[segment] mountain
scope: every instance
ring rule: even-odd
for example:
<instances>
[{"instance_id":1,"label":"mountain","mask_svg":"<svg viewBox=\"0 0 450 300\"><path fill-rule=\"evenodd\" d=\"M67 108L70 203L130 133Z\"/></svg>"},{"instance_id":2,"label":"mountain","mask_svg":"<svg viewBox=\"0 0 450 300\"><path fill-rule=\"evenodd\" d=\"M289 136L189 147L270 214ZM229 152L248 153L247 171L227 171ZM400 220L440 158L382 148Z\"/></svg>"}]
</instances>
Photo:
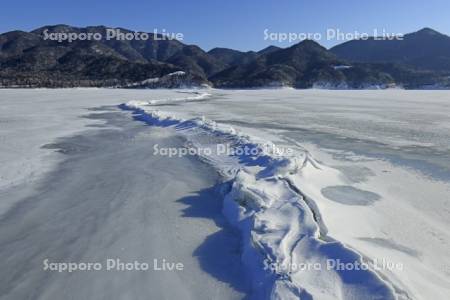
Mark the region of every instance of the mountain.
<instances>
[{"instance_id":1,"label":"mountain","mask_svg":"<svg viewBox=\"0 0 450 300\"><path fill-rule=\"evenodd\" d=\"M34 34L21 31L14 31L6 33L0 35L0 60L3 60L13 56L21 55L25 49L28 49L40 43L41 41L40 37Z\"/></svg>"},{"instance_id":2,"label":"mountain","mask_svg":"<svg viewBox=\"0 0 450 300\"><path fill-rule=\"evenodd\" d=\"M207 84L207 72L202 68L212 69L200 59L194 59L191 64L174 65L168 61L190 51L191 46L187 46L176 40L163 39L160 35L149 34L149 40L111 40L103 39L97 40L58 41L44 38L46 34L59 33L98 33L106 37L106 27L100 26L80 28L63 25L57 25L40 28L31 32L14 31L0 35L0 86L21 86L58 87L83 86L124 86L147 79L161 77L177 71L184 71L183 66L189 66L188 72L190 76L184 76L193 80L192 84L196 85ZM119 29L124 33L131 33L131 31L124 29Z\"/></svg>"},{"instance_id":3,"label":"mountain","mask_svg":"<svg viewBox=\"0 0 450 300\"><path fill-rule=\"evenodd\" d=\"M247 64L231 67L211 77L210 80L218 87L241 88L245 87L290 86L301 88L319 87L336 88L362 88L372 86L386 86L393 83L393 79L389 75L382 72L369 70L371 69L367 67L353 66L347 66L346 62L338 59L336 56L314 41L307 40L285 49L271 49L264 54L258 56L258 58Z\"/></svg>"},{"instance_id":4,"label":"mountain","mask_svg":"<svg viewBox=\"0 0 450 300\"><path fill-rule=\"evenodd\" d=\"M258 53L252 51L244 52L236 50L225 48L214 48L208 52L208 54L221 61L227 65L228 67L231 66L239 65L248 63L254 60L258 57Z\"/></svg>"},{"instance_id":5,"label":"mountain","mask_svg":"<svg viewBox=\"0 0 450 300\"><path fill-rule=\"evenodd\" d=\"M450 38L429 28L407 35L404 41L351 41L335 47L330 51L315 42L307 40L287 48L270 46L257 52L253 51L244 52L226 48L215 48L207 52L195 45L187 45L157 34L147 33L147 39L133 38L91 39L69 41L63 38L59 41L54 38L69 33L105 37L112 29L102 26L91 26L82 28L65 25L56 25L39 28L30 32L16 31L0 34L0 87L76 87L80 86L153 88L162 87L169 88L210 85L226 88L241 88L289 86L299 88L350 88L355 89L393 86L398 85L408 88L448 88L450 84ZM143 34L120 28L114 28L123 35Z\"/></svg>"},{"instance_id":6,"label":"mountain","mask_svg":"<svg viewBox=\"0 0 450 300\"><path fill-rule=\"evenodd\" d=\"M274 46L269 46L257 52L251 51L244 52L232 49L226 48L214 48L207 53L218 60L219 60L227 65L228 67L247 64L255 60L260 56L281 50L281 48Z\"/></svg>"},{"instance_id":7,"label":"mountain","mask_svg":"<svg viewBox=\"0 0 450 300\"><path fill-rule=\"evenodd\" d=\"M151 60L164 61L178 52L186 46L177 40L162 39L160 35L156 35L152 33L148 33L150 39L146 40L130 39L132 40L122 39L109 39L102 38L96 42L113 50L128 60L135 62L145 62ZM43 39L44 37L44 31L47 30L47 34L68 32L77 33L100 33L104 38L107 34L107 27L103 26L91 26L83 28L79 28L65 25L56 25L54 26L46 26L35 30L30 33L36 34ZM134 32L123 28L116 28L116 30L120 30L120 33L127 34Z\"/></svg>"},{"instance_id":8,"label":"mountain","mask_svg":"<svg viewBox=\"0 0 450 300\"><path fill-rule=\"evenodd\" d=\"M205 79L212 75L217 73L223 70L228 67L228 65L215 57L210 55L197 46L191 45L184 47L179 51L165 61L166 62L176 65L180 67L184 70L187 70L200 75Z\"/></svg>"},{"instance_id":9,"label":"mountain","mask_svg":"<svg viewBox=\"0 0 450 300\"><path fill-rule=\"evenodd\" d=\"M268 54L273 52L281 50L282 48L271 45L272 46L269 46L257 52L260 55Z\"/></svg>"},{"instance_id":10,"label":"mountain","mask_svg":"<svg viewBox=\"0 0 450 300\"><path fill-rule=\"evenodd\" d=\"M450 89L450 74L426 70L419 70L415 68L401 64L393 63L354 63L353 65L363 69L370 70L371 72L388 74L392 78L396 85L408 89Z\"/></svg>"},{"instance_id":11,"label":"mountain","mask_svg":"<svg viewBox=\"0 0 450 300\"><path fill-rule=\"evenodd\" d=\"M440 71L450 71L450 37L429 28L425 28L417 32L405 35L403 40L376 40L373 38L366 40L353 40L334 47L330 50L340 58L355 62L378 63L392 63L401 64L421 70Z\"/></svg>"}]
</instances>

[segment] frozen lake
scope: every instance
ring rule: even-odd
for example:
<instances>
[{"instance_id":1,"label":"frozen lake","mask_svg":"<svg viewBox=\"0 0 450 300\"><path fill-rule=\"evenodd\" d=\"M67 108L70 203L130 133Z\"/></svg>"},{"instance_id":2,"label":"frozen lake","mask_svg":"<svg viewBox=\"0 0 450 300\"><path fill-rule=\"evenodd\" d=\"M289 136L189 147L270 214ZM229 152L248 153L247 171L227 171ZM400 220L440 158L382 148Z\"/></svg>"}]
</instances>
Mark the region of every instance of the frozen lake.
<instances>
[{"instance_id":1,"label":"frozen lake","mask_svg":"<svg viewBox=\"0 0 450 300\"><path fill-rule=\"evenodd\" d=\"M219 178L212 168L239 177L239 193L254 194L267 200L267 209L255 212L264 226L248 229L267 252L278 258L286 256L292 261L319 261L331 257L348 257L347 250L355 252L365 261L386 263L371 274L360 274L367 282L352 283L348 274L333 272L317 274L310 272L288 274L298 293L322 299L347 299L353 296L365 297L375 292L391 293L402 299L445 299L450 293L450 94L445 91L401 91L236 90L174 91L81 89L77 90L0 90L0 224L1 255L8 258L1 266L1 294L7 298L24 296L51 299L65 285L68 294L83 297L94 295L119 295L135 299L169 283L172 288L157 289L158 298L189 294L194 299L230 299L249 294L244 282L240 261L238 235L222 217L222 201L213 188ZM269 142L294 151L290 158L315 162L278 175L291 184L295 192L311 202L315 223L307 218L298 221L291 211L278 206L287 197L282 184L260 174L266 163L250 163L249 157L205 159L209 166L193 157L173 159L151 155L154 143L181 148L186 139L207 147L230 140L236 133L261 143ZM122 255L126 259L150 259L167 255L172 260L182 260L189 268L189 272L156 274L152 273L94 273L50 274L42 271L42 258L47 257L62 260L100 259ZM157 125L152 127L133 119L131 112L119 109L116 105L133 101L155 118L146 123ZM286 296L295 289L275 277L275 292ZM303 244L298 237L309 233L301 231L310 227L312 244ZM278 241L277 230L288 227L289 238ZM202 128L204 123L218 132L228 129L225 138ZM348 249L332 250L333 241L340 241ZM193 118L201 121L191 124L182 122ZM404 268L389 268L389 264L401 264ZM315 235L316 225L322 229L319 237ZM283 247L284 243L290 247L288 255ZM118 290L108 288L114 283ZM384 292L379 285L389 288Z\"/></svg>"},{"instance_id":2,"label":"frozen lake","mask_svg":"<svg viewBox=\"0 0 450 300\"><path fill-rule=\"evenodd\" d=\"M2 212L0 223L0 253L3 258L0 264L0 299L7 299L139 299L241 299L245 293L245 286L239 258L239 239L227 226L221 211L221 198L215 188L217 176L210 167L191 158L173 159L151 155L152 146L181 147L184 140L172 130L152 128L133 120L130 113L116 108L122 95L115 93L117 99L101 92L99 96L91 98L91 92L76 91L1 92L0 94L2 131L1 170L3 184L0 193ZM50 263L79 262L101 263L102 270L65 272L44 270L45 260ZM149 271L124 270L120 263L149 264ZM182 270L161 270L165 264L182 264Z\"/></svg>"},{"instance_id":3,"label":"frozen lake","mask_svg":"<svg viewBox=\"0 0 450 300\"><path fill-rule=\"evenodd\" d=\"M183 119L199 117L217 122L220 126L230 126L238 132L247 135L258 141L270 141L281 147L293 148L300 155L306 152L320 164L320 170L302 170L290 178L305 195L315 201L330 235L370 259L404 265L404 270L385 269L380 272L396 285L398 295L420 299L445 299L450 291L450 236L448 232L450 215L450 93L446 91L409 91L397 90L377 91L261 90L217 91L210 91L210 96L205 99L181 101L150 101L142 106L149 111L158 111L157 115ZM150 99L137 99L145 102Z\"/></svg>"}]
</instances>

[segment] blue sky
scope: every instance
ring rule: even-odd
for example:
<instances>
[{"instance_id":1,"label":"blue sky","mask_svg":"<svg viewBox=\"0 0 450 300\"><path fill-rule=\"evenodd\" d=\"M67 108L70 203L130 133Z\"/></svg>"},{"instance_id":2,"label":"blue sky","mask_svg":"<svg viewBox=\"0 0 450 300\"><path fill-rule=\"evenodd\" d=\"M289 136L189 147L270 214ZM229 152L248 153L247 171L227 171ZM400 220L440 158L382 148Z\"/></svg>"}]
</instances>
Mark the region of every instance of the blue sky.
<instances>
[{"instance_id":1,"label":"blue sky","mask_svg":"<svg viewBox=\"0 0 450 300\"><path fill-rule=\"evenodd\" d=\"M3 1L0 13L0 32L18 29L29 30L45 25L63 23L77 26L94 25L102 25L151 32L155 29L184 34L184 43L196 44L207 50L217 46L245 50L259 50L271 44L283 47L289 44L264 39L264 29L268 33L321 33L322 37L320 43L328 47L338 43L337 39L326 40L326 29L340 30L345 33L372 33L376 28L380 33L383 29L390 33L408 33L425 27L429 27L450 35L450 0L379 0L375 1L351 0L229 0L222 1L216 0L130 0L126 1L86 0L71 1L51 0L33 0L15 1Z\"/></svg>"}]
</instances>

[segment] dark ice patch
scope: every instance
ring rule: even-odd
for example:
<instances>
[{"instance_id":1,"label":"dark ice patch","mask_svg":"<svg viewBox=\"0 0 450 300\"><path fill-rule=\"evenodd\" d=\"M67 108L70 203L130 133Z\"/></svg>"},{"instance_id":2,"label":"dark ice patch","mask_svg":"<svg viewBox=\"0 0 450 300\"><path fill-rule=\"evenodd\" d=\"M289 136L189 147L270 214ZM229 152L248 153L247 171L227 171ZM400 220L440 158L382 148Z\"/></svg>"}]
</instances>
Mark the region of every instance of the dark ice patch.
<instances>
[{"instance_id":1,"label":"dark ice patch","mask_svg":"<svg viewBox=\"0 0 450 300\"><path fill-rule=\"evenodd\" d=\"M41 148L46 149L53 149L60 153L68 155L81 153L89 150L88 146L76 143L66 142L61 142L59 143L52 143L43 145Z\"/></svg>"},{"instance_id":2,"label":"dark ice patch","mask_svg":"<svg viewBox=\"0 0 450 300\"><path fill-rule=\"evenodd\" d=\"M351 186L332 186L321 189L322 195L330 200L346 205L365 206L374 204L377 201L381 199L381 198L378 194L371 192L358 189Z\"/></svg>"},{"instance_id":3,"label":"dark ice patch","mask_svg":"<svg viewBox=\"0 0 450 300\"><path fill-rule=\"evenodd\" d=\"M367 181L369 177L374 176L375 176L375 173L370 169L366 167L354 166L337 166L333 167L341 171L347 178L353 182L358 183Z\"/></svg>"}]
</instances>

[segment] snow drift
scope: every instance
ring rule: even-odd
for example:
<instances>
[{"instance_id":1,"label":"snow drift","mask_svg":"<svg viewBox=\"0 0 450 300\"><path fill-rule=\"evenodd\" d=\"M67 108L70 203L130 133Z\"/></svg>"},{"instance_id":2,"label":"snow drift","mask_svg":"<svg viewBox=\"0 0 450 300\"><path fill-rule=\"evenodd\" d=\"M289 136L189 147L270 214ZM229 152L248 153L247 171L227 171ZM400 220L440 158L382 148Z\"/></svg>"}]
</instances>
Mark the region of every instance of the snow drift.
<instances>
[{"instance_id":1,"label":"snow drift","mask_svg":"<svg viewBox=\"0 0 450 300\"><path fill-rule=\"evenodd\" d=\"M246 268L252 291L252 298L259 299L398 299L396 289L373 270L360 254L341 243L327 236L327 229L313 200L302 195L301 187L295 185L291 177L300 172L313 172L317 169L325 169L306 152L280 156L275 145L238 132L232 127L219 124L204 118L186 119L179 115L155 110L155 101L132 101L121 105L122 109L133 110L135 119L157 126L173 128L187 138L186 147L211 150L198 152L207 154L198 157L213 166L222 175L224 200L223 212L231 224L240 231L242 239L242 261ZM225 155L217 152L219 143L237 151ZM186 97L174 101L189 101L190 97ZM203 98L208 96L203 94L193 96ZM238 151L245 148L252 151Z\"/></svg>"}]
</instances>

